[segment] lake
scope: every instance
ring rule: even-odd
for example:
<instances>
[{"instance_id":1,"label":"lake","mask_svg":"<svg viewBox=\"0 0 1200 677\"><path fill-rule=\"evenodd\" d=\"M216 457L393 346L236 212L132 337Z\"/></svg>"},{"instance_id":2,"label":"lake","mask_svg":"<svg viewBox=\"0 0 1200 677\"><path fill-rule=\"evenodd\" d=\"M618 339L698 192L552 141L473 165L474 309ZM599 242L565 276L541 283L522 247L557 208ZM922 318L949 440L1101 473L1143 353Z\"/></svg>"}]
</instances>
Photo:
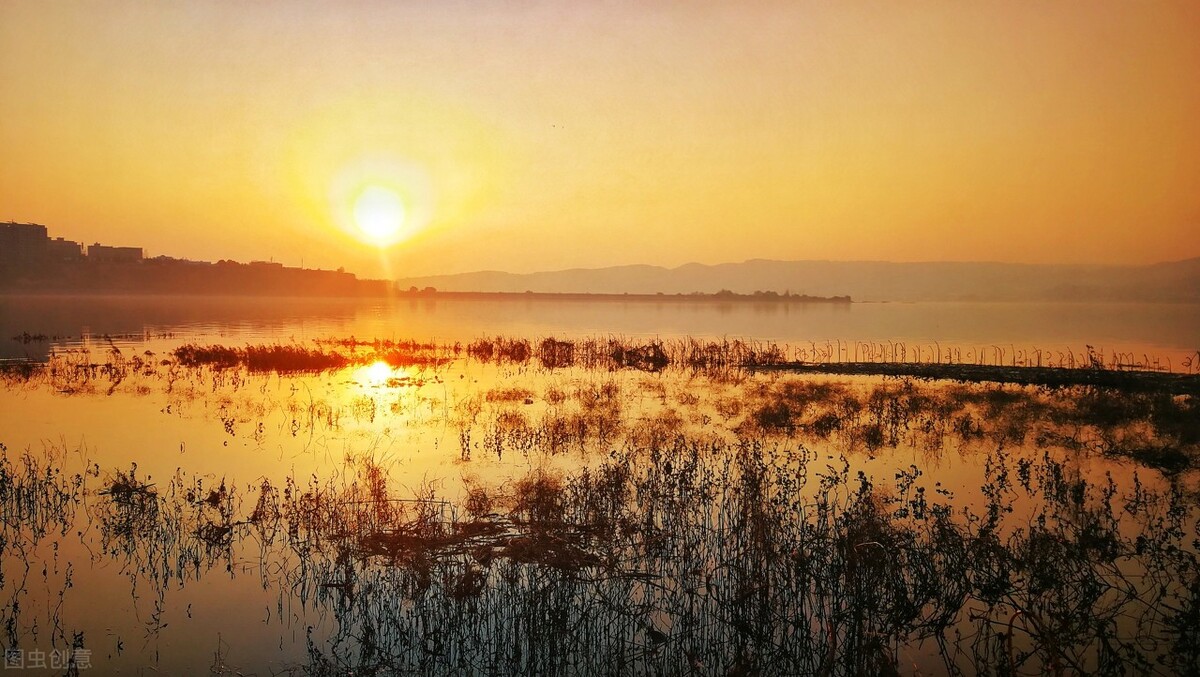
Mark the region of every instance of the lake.
<instances>
[{"instance_id":1,"label":"lake","mask_svg":"<svg viewBox=\"0 0 1200 677\"><path fill-rule=\"evenodd\" d=\"M1200 312L1186 305L961 304L811 305L444 300L357 301L276 299L81 297L0 299L0 636L9 661L58 660L54 672L205 674L768 674L1181 673L1199 661L1200 405L1193 396L1081 386L1065 388L745 370L748 359L893 360L1065 365L1067 354L1084 366L1090 345L1108 366L1132 363L1190 373L1200 340Z\"/></svg>"},{"instance_id":2,"label":"lake","mask_svg":"<svg viewBox=\"0 0 1200 677\"><path fill-rule=\"evenodd\" d=\"M48 343L22 344L7 339L22 333L67 337L59 345L105 335L221 336L243 341L283 342L335 335L468 341L489 334L588 336L592 335L736 337L798 344L842 342L843 348L856 342L904 342L927 349L938 344L985 351L997 346L1008 349L1041 347L1047 351L1083 351L1089 344L1106 353L1158 356L1175 364L1200 349L1200 306L1192 304L975 303L861 303L848 304L718 303L677 302L489 301L462 299L328 300L233 297L0 297L0 357L45 356Z\"/></svg>"}]
</instances>

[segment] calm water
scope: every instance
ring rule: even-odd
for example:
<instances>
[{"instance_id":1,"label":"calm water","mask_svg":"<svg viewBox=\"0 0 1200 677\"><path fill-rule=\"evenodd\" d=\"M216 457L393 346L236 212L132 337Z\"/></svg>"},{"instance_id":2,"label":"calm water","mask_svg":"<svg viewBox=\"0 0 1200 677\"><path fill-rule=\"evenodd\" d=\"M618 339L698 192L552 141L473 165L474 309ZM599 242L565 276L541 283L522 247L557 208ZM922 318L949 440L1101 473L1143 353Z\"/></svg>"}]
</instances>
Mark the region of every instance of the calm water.
<instances>
[{"instance_id":1,"label":"calm water","mask_svg":"<svg viewBox=\"0 0 1200 677\"><path fill-rule=\"evenodd\" d=\"M493 362L456 354L436 365L393 366L365 354L349 367L312 375L180 367L170 352L183 343L316 345L314 339L349 337L463 341L489 335L749 337L793 343L905 342L944 349L999 345L1143 352L1180 364L1200 343L1197 307L1004 304L856 304L851 307L463 301L358 303L263 299L0 299L0 336L6 356L48 360L47 370L0 380L0 621L3 647L23 652L83 649L98 674L420 674L591 673L724 674L744 662L768 671L856 674L893 667L906 674L970 673L1012 660L1031 673L1070 667L1177 673L1200 629L1170 610L1196 607L1197 476L1146 457L1147 450L1196 454L1195 405L1187 398L1130 401L1127 407L1077 392L772 374L541 368L537 360ZM1136 647L1125 658L1106 655L1100 638ZM11 341L23 331L49 340Z\"/></svg>"},{"instance_id":2,"label":"calm water","mask_svg":"<svg viewBox=\"0 0 1200 677\"><path fill-rule=\"evenodd\" d=\"M84 336L172 334L178 338L221 337L233 341L291 342L331 336L463 341L494 334L579 336L590 335L737 337L798 344L840 342L849 359L853 342L904 342L927 349L939 344L989 352L994 345L1007 350L1039 348L1049 352L1084 351L1089 344L1107 353L1156 356L1177 368L1180 362L1200 349L1200 305L1174 304L943 303L818 305L620 302L426 300L360 301L186 297L137 297L24 298L0 297L0 358L45 357L51 344L70 345ZM7 339L24 332L71 338L47 343L23 344Z\"/></svg>"}]
</instances>

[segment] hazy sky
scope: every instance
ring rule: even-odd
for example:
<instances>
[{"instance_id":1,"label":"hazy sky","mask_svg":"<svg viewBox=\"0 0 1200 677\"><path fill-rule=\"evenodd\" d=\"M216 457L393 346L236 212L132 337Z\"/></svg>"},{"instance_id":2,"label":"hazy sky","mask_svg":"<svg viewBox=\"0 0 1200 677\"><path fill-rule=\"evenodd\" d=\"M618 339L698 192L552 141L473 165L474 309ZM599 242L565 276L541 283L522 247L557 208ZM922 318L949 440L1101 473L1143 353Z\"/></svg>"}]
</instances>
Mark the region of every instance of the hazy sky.
<instances>
[{"instance_id":1,"label":"hazy sky","mask_svg":"<svg viewBox=\"0 0 1200 677\"><path fill-rule=\"evenodd\" d=\"M73 2L5 0L0 5L0 220L36 221L69 238L146 247L149 253L208 259L262 259L398 276L485 269L522 271L635 263L725 262L750 258L1148 262L1200 256L1200 2L1056 2L677 2ZM385 252L356 238L351 202L372 185L400 196L412 233Z\"/></svg>"}]
</instances>

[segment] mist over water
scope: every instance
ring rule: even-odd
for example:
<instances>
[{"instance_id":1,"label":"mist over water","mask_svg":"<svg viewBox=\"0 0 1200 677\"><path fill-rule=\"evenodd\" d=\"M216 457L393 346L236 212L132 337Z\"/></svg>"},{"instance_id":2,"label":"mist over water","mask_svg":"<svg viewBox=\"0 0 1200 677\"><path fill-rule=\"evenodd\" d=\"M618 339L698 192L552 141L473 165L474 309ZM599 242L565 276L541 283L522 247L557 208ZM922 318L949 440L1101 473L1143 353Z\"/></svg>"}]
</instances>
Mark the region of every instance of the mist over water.
<instances>
[{"instance_id":1,"label":"mist over water","mask_svg":"<svg viewBox=\"0 0 1200 677\"><path fill-rule=\"evenodd\" d=\"M904 342L926 348L941 346L980 350L992 348L1039 348L1048 352L1083 351L1088 344L1101 351L1161 357L1175 364L1200 348L1200 304L1053 303L982 303L960 302L815 304L514 300L432 299L374 300L331 300L213 297L102 297L0 297L0 358L45 357L48 345L73 345L87 337L118 337L172 334L180 337L213 334L241 341L292 342L336 335L450 341L466 341L490 334L653 337L744 338L797 344L839 342L851 358L854 342ZM61 339L26 344L9 340L25 332Z\"/></svg>"}]
</instances>

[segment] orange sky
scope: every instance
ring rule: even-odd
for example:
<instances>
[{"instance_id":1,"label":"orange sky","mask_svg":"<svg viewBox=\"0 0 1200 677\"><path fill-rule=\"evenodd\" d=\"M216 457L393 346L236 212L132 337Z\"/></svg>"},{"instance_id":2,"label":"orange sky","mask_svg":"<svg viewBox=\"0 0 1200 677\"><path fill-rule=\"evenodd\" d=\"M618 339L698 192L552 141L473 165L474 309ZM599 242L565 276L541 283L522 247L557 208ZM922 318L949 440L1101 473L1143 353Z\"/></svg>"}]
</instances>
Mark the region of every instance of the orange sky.
<instances>
[{"instance_id":1,"label":"orange sky","mask_svg":"<svg viewBox=\"0 0 1200 677\"><path fill-rule=\"evenodd\" d=\"M0 219L45 223L54 234L200 259L262 259L399 276L488 269L522 271L635 263L670 265L763 258L1140 263L1200 256L1200 2L778 2L713 4L701 2L73 2L6 0L0 4ZM379 183L401 194L414 233L384 252L355 238L346 222L348 194Z\"/></svg>"}]
</instances>

